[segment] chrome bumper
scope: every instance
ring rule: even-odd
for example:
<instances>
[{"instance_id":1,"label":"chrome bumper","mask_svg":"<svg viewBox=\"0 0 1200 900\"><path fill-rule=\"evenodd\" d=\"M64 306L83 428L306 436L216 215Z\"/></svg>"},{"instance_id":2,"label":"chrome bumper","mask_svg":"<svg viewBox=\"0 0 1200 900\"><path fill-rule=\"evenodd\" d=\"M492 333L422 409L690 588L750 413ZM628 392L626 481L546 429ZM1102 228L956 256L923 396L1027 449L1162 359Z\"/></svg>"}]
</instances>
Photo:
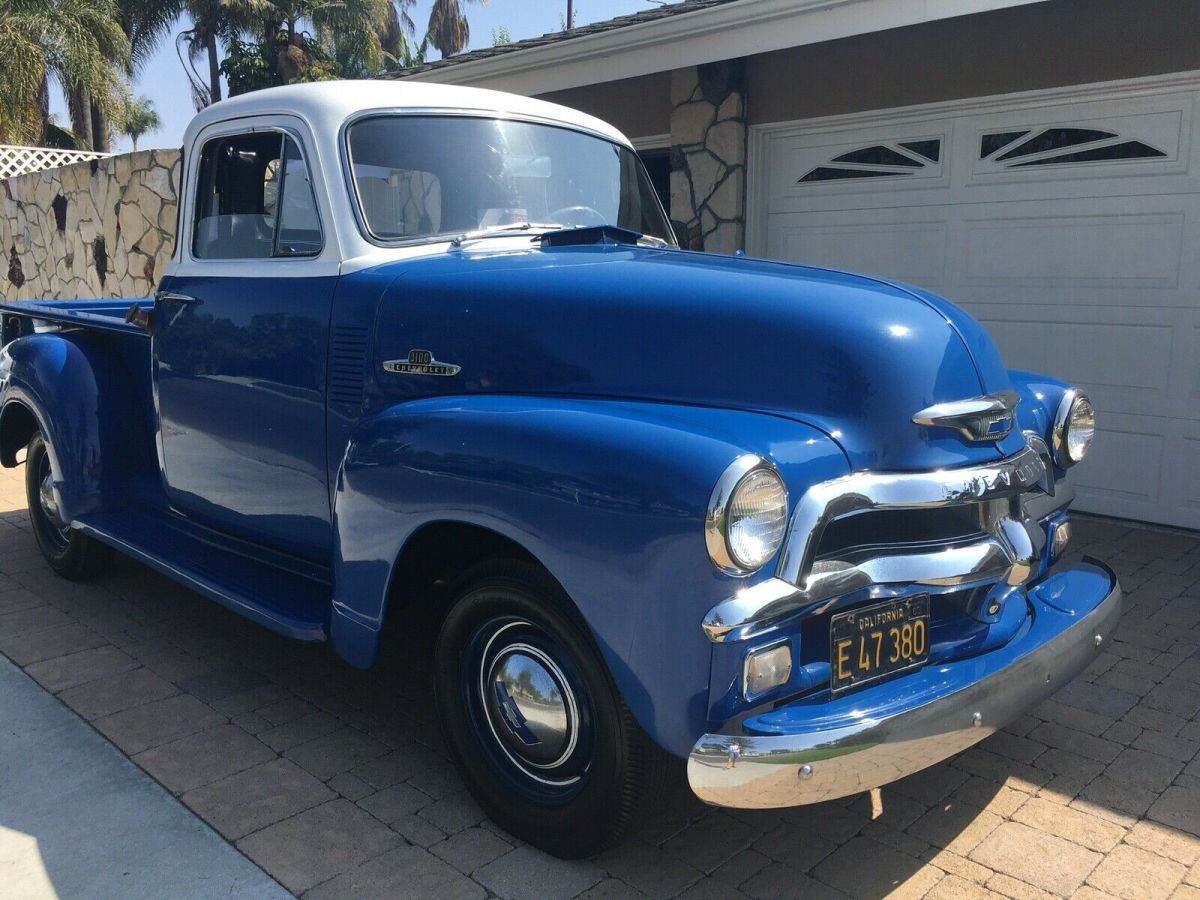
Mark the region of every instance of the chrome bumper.
<instances>
[{"instance_id":1,"label":"chrome bumper","mask_svg":"<svg viewBox=\"0 0 1200 900\"><path fill-rule=\"evenodd\" d=\"M745 808L771 808L815 803L859 793L897 780L946 759L985 738L1068 683L1098 655L1101 644L1111 636L1121 613L1122 592L1114 575L1110 592L1093 610L1040 644L1033 632L1015 640L1035 643L1028 653L1016 656L1009 664L955 692L891 716L863 716L836 726L780 735L708 734L699 739L688 758L688 782L699 799L714 805ZM978 660L966 660L944 666L972 666ZM1046 607L1039 615L1062 615Z\"/></svg>"}]
</instances>

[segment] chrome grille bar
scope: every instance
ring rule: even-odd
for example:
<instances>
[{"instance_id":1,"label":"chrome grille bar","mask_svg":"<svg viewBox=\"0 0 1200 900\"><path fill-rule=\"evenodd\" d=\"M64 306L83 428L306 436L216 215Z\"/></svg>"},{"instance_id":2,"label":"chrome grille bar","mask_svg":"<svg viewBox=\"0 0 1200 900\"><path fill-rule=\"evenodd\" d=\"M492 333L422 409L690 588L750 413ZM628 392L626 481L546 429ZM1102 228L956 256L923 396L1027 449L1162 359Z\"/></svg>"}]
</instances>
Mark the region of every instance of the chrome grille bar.
<instances>
[{"instance_id":1,"label":"chrome grille bar","mask_svg":"<svg viewBox=\"0 0 1200 900\"><path fill-rule=\"evenodd\" d=\"M934 586L948 586L999 581L1018 586L1033 576L1046 541L1038 522L1027 515L1017 498L1029 494L1051 494L1054 474L1036 448L1028 448L1006 459L982 465L917 473L857 473L812 486L801 499L793 515L774 578L744 589L711 609L702 623L710 641L736 640L758 633L772 622L801 609L871 584L906 583ZM906 547L899 541L893 553L885 548L865 559L815 561L824 528L832 521L851 514L873 510L934 508L968 504L988 504L995 513L986 517L988 533L977 540L936 549Z\"/></svg>"}]
</instances>

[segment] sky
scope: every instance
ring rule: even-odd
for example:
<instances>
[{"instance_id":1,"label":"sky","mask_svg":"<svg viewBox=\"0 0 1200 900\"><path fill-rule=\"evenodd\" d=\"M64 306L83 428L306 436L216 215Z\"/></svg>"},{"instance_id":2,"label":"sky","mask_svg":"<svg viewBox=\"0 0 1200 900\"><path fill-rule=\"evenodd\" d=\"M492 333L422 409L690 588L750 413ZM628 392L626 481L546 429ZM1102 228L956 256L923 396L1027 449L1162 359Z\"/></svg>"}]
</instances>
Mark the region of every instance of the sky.
<instances>
[{"instance_id":1,"label":"sky","mask_svg":"<svg viewBox=\"0 0 1200 900\"><path fill-rule=\"evenodd\" d=\"M162 130L141 137L139 149L180 146L184 130L195 112L188 83L176 53L174 36L190 25L182 17L135 80L134 94L151 98L163 122ZM567 0L488 0L485 6L475 2L465 4L471 35L470 49L492 46L494 32L505 26L513 41L560 30L565 19ZM575 0L575 19L578 26L652 8L661 0ZM431 0L418 0L411 14L421 33L429 15ZM59 122L70 127L64 99L55 91L50 107ZM132 148L129 139L122 135L114 136L113 152L126 152ZM206 72L206 61L202 56L197 66Z\"/></svg>"}]
</instances>

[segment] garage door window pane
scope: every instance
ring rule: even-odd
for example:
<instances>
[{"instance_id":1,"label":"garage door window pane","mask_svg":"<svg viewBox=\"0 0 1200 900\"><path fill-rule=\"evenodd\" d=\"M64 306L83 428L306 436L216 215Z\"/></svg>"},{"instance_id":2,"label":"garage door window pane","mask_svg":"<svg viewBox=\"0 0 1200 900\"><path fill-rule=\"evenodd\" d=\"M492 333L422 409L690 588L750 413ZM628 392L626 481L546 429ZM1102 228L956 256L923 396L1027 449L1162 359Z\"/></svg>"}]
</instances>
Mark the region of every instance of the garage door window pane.
<instances>
[{"instance_id":1,"label":"garage door window pane","mask_svg":"<svg viewBox=\"0 0 1200 900\"><path fill-rule=\"evenodd\" d=\"M1011 144L1016 140L1029 134L1029 130L1023 131L1014 131L991 134L986 134L981 137L980 159L984 159L1001 149Z\"/></svg>"},{"instance_id":2,"label":"garage door window pane","mask_svg":"<svg viewBox=\"0 0 1200 900\"><path fill-rule=\"evenodd\" d=\"M901 142L900 146L917 154L932 162L936 162L940 161L941 140L924 140L926 141Z\"/></svg>"},{"instance_id":3,"label":"garage door window pane","mask_svg":"<svg viewBox=\"0 0 1200 900\"><path fill-rule=\"evenodd\" d=\"M1083 150L1043 159L1014 163L1012 167L1039 166L1078 162L1089 162L1166 157L1166 154L1139 141L1128 141L1122 143Z\"/></svg>"},{"instance_id":4,"label":"garage door window pane","mask_svg":"<svg viewBox=\"0 0 1200 900\"><path fill-rule=\"evenodd\" d=\"M899 176L927 175L937 171L936 164L940 161L942 140L938 139L927 139L887 144L873 144L846 152L833 157L825 164L815 166L800 178L797 183L826 182L859 179L893 178Z\"/></svg>"},{"instance_id":5,"label":"garage door window pane","mask_svg":"<svg viewBox=\"0 0 1200 900\"><path fill-rule=\"evenodd\" d=\"M1117 137L1115 133L1093 129L1067 128L1051 128L1043 131L1035 137L998 157L998 161L1085 144Z\"/></svg>"},{"instance_id":6,"label":"garage door window pane","mask_svg":"<svg viewBox=\"0 0 1200 900\"><path fill-rule=\"evenodd\" d=\"M837 156L831 161L842 163L900 166L917 168L923 164L885 146L877 145Z\"/></svg>"}]
</instances>

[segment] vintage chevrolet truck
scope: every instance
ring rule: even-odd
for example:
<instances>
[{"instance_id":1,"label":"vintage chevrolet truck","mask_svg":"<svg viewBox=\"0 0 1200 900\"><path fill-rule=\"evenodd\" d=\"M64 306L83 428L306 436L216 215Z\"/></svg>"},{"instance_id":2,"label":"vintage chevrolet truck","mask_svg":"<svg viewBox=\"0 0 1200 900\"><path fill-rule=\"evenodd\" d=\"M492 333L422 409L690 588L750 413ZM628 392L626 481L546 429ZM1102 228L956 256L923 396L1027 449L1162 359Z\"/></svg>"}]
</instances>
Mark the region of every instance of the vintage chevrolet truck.
<instances>
[{"instance_id":1,"label":"vintage chevrolet truck","mask_svg":"<svg viewBox=\"0 0 1200 900\"><path fill-rule=\"evenodd\" d=\"M1094 409L1083 392L1047 377L1008 370L982 326L950 302L915 288L842 272L681 250L631 143L608 124L559 106L506 94L437 85L355 82L281 87L221 102L198 114L186 133L176 248L154 299L27 302L0 307L0 462L24 466L34 535L51 569L70 579L95 574L114 547L270 629L304 641L328 641L351 666L372 667L385 640L426 646L437 713L464 781L490 817L518 836L563 857L587 854L612 841L675 770L708 804L763 808L815 803L887 784L971 746L1061 687L1095 657L1120 616L1121 587L1101 562L1063 559L1070 535L1068 469L1084 458L1094 433Z\"/></svg>"}]
</instances>

